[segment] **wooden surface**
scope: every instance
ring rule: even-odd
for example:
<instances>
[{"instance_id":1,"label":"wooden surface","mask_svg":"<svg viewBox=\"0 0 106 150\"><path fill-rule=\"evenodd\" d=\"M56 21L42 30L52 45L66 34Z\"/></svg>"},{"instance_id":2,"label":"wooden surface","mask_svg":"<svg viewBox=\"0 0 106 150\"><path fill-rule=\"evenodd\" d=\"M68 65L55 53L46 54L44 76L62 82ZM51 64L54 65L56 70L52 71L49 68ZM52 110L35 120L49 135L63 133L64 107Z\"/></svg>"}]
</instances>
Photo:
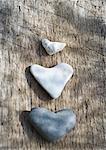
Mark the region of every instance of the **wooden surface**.
<instances>
[{"instance_id":1,"label":"wooden surface","mask_svg":"<svg viewBox=\"0 0 106 150\"><path fill-rule=\"evenodd\" d=\"M0 0L0 150L78 150L106 150L106 79L106 66L105 68L106 60L106 38L105 40L106 32L106 0L29 0ZM50 143L43 140L30 125L27 120L28 111L35 106L43 106L54 111L65 107L73 109L77 116L77 123L75 129L57 143ZM28 67L32 64L36 63L48 67L53 66L60 62L64 62L72 65L75 71L73 78L69 81L60 97L56 100L50 100L50 98L47 94L38 84L31 75ZM66 42L67 46L63 51L52 56L47 55L45 51L42 47L40 40L43 38L49 38L50 40Z\"/></svg>"}]
</instances>

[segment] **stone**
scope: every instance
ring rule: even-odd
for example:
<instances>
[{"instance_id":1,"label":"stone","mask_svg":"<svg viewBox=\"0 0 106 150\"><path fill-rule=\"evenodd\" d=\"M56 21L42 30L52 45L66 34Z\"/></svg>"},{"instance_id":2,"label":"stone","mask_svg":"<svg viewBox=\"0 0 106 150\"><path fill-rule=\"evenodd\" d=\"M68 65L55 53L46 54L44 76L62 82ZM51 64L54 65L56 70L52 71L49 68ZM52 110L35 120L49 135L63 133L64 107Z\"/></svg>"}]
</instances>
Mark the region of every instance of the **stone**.
<instances>
[{"instance_id":1,"label":"stone","mask_svg":"<svg viewBox=\"0 0 106 150\"><path fill-rule=\"evenodd\" d=\"M63 137L75 127L76 121L76 116L74 112L72 110L68 109L63 109L56 112L52 112L48 110L45 108L36 107L32 109L28 116L28 119L31 124L42 137L47 140L53 142L57 140L58 140Z\"/></svg>"},{"instance_id":2,"label":"stone","mask_svg":"<svg viewBox=\"0 0 106 150\"><path fill-rule=\"evenodd\" d=\"M52 55L58 52L63 50L63 49L66 45L66 43L58 42L52 42L47 39L42 39L42 44L46 51L49 55Z\"/></svg>"},{"instance_id":3,"label":"stone","mask_svg":"<svg viewBox=\"0 0 106 150\"><path fill-rule=\"evenodd\" d=\"M54 67L50 68L46 68L42 66L35 64L30 67L30 71L34 77L40 84L50 95L53 99L55 99L59 97L61 95L62 91L64 88L69 79L72 77L73 73L74 72L72 67L69 65L65 63L61 63L59 64Z\"/></svg>"}]
</instances>

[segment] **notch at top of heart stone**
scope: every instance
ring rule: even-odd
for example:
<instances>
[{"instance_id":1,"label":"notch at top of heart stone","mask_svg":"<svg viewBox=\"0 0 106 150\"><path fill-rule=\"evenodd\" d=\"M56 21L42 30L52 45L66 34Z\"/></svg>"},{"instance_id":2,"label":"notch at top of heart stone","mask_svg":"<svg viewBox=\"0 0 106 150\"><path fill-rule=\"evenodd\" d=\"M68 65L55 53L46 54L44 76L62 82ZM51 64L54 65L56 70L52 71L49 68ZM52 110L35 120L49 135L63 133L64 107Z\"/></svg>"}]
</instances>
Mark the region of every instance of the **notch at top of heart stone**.
<instances>
[{"instance_id":1,"label":"notch at top of heart stone","mask_svg":"<svg viewBox=\"0 0 106 150\"><path fill-rule=\"evenodd\" d=\"M76 123L76 116L74 112L72 110L68 109L63 109L56 112L52 112L45 108L41 107L42 108L38 107L36 107L32 109L28 116L28 119L29 121L39 134L44 138L49 141L53 142L57 140L58 140L64 136L74 128Z\"/></svg>"},{"instance_id":2,"label":"notch at top of heart stone","mask_svg":"<svg viewBox=\"0 0 106 150\"><path fill-rule=\"evenodd\" d=\"M74 71L73 72L73 68L69 65L65 63L61 63L51 68L48 68L35 64L30 67L30 71L34 77L44 89L48 92L51 97L55 99L59 97L61 94L65 86L68 81L72 76Z\"/></svg>"}]
</instances>

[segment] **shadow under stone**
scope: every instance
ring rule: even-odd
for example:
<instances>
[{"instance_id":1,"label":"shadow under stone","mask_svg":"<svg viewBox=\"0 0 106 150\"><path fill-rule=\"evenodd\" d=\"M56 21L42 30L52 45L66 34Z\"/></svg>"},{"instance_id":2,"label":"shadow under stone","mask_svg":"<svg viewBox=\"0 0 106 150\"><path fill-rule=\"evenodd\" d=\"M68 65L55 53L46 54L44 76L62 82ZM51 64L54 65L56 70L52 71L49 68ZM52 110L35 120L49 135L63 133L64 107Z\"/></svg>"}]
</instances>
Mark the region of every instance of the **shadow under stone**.
<instances>
[{"instance_id":1,"label":"shadow under stone","mask_svg":"<svg viewBox=\"0 0 106 150\"><path fill-rule=\"evenodd\" d=\"M26 78L29 86L39 98L41 100L45 100L43 101L48 100L52 100L53 98L49 96L49 95L41 86L34 78L30 72L30 66L26 68L25 73Z\"/></svg>"},{"instance_id":2,"label":"shadow under stone","mask_svg":"<svg viewBox=\"0 0 106 150\"><path fill-rule=\"evenodd\" d=\"M41 140L40 136L39 136L33 127L30 123L28 119L28 114L29 116L30 111L22 111L20 114L19 119L23 128L23 129L27 135L30 140L34 137L36 137L37 140Z\"/></svg>"},{"instance_id":3,"label":"shadow under stone","mask_svg":"<svg viewBox=\"0 0 106 150\"><path fill-rule=\"evenodd\" d=\"M28 114L29 116L30 111L23 111L21 112L20 113L19 120L21 123L22 127L24 131L27 135L30 141L31 141L35 140L39 143L40 147L43 142L45 143L45 142L49 144L50 142L45 140L45 139L40 136L39 134L34 128L31 124L28 119Z\"/></svg>"}]
</instances>

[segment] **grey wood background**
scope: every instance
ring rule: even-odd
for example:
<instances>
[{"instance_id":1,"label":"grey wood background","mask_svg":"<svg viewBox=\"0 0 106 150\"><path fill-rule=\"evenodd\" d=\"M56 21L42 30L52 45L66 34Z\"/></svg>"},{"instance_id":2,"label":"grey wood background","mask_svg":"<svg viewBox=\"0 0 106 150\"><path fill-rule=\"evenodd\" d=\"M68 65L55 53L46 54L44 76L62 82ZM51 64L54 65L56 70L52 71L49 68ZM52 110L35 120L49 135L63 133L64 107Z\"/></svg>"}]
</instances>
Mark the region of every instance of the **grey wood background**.
<instances>
[{"instance_id":1,"label":"grey wood background","mask_svg":"<svg viewBox=\"0 0 106 150\"><path fill-rule=\"evenodd\" d=\"M106 150L106 79L106 66L105 68L106 60L106 0L33 0L0 0L0 150L78 150ZM43 140L30 125L27 120L28 111L35 106L43 106L53 111L58 110L65 107L73 109L77 116L77 123L75 129L62 139L55 143L50 143ZM69 81L61 95L57 100L51 100L47 94L32 77L29 71L29 65L36 63L48 67L53 66L60 62L64 62L72 65L75 71L73 78ZM66 42L67 46L63 51L52 56L47 55L40 42L41 38L49 38L49 40Z\"/></svg>"}]
</instances>

